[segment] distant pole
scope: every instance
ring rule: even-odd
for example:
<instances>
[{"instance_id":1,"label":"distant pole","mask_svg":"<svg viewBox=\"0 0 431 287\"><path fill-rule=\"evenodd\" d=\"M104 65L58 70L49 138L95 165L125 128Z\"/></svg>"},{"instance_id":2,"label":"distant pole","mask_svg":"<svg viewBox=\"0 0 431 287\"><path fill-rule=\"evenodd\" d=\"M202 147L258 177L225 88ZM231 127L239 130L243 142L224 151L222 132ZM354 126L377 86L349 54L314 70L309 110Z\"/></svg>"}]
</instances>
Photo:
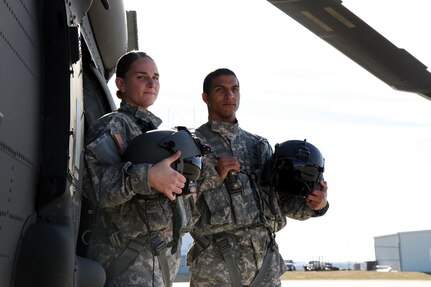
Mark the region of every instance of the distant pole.
<instances>
[{"instance_id":1,"label":"distant pole","mask_svg":"<svg viewBox=\"0 0 431 287\"><path fill-rule=\"evenodd\" d=\"M347 261L348 265L347 269L350 270L350 256L349 252L350 254L350 248L348 243L346 247L347 247Z\"/></svg>"}]
</instances>

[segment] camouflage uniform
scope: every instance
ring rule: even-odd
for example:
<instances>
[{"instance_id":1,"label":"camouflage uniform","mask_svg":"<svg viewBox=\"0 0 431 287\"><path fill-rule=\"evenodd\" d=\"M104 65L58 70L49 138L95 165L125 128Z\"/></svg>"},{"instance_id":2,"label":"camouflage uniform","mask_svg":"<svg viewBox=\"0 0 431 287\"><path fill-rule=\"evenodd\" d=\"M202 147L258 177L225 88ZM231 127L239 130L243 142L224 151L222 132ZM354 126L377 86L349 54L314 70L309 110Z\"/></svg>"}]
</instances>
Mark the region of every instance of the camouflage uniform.
<instances>
[{"instance_id":1,"label":"camouflage uniform","mask_svg":"<svg viewBox=\"0 0 431 287\"><path fill-rule=\"evenodd\" d=\"M197 136L205 138L215 151L204 158L202 176L198 183L198 191L197 206L202 216L195 225L191 233L195 241L187 256L187 261L190 266L191 274L191 286L205 287L210 286L249 286L261 269L265 271L258 274L264 278L256 281L251 286L281 286L280 277L286 270L282 257L279 252L274 237L275 232L284 227L286 223L285 213L281 210L276 193L268 188L263 187L259 184L261 171L265 162L272 154L272 149L266 139L242 130L237 123L233 124L211 120L196 130ZM219 156L233 156L238 160L241 166L241 170L238 174L238 178L242 185L242 192L231 193L222 182L215 168ZM296 203L296 208L303 211L294 213L297 218L302 220L313 216L313 211L303 201ZM240 275L240 284L235 284L231 272L236 268Z\"/></svg>"},{"instance_id":2,"label":"camouflage uniform","mask_svg":"<svg viewBox=\"0 0 431 287\"><path fill-rule=\"evenodd\" d=\"M95 222L88 251L88 257L100 262L107 272L109 286L166 286L164 280L160 263L160 257L154 255L154 251L150 242L150 237L159 238L159 243L166 243L173 242L173 227L172 216L174 203L169 201L165 196L149 187L147 176L152 164L132 164L128 162L122 162L121 156L130 141L143 132L158 127L161 123L160 119L147 110L122 102L118 111L105 115L95 122L87 133L85 155L87 167L87 175L84 179L84 189L85 195L95 207L96 211ZM179 268L181 244L179 239L176 251L169 248L162 250L169 265L170 281L172 282ZM129 248L132 241L136 251L136 258L119 269L115 268L115 274L110 274L113 262L125 251L134 251ZM184 199L184 204L189 215L191 210L190 205L194 202Z\"/></svg>"}]
</instances>

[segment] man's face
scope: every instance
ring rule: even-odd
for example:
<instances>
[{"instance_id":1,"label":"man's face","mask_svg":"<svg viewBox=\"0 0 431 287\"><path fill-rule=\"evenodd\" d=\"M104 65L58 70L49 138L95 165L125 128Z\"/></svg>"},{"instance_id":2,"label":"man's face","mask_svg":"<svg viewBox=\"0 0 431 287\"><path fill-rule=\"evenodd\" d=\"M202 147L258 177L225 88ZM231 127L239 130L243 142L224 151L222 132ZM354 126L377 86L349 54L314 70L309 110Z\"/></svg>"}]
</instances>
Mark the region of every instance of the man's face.
<instances>
[{"instance_id":1,"label":"man's face","mask_svg":"<svg viewBox=\"0 0 431 287\"><path fill-rule=\"evenodd\" d=\"M202 97L204 101L207 105L210 119L219 121L226 122L234 123L236 119L236 111L238 110L240 102L240 90L238 81L236 77L232 75L220 75L212 80L212 82L209 94L203 93Z\"/></svg>"},{"instance_id":2,"label":"man's face","mask_svg":"<svg viewBox=\"0 0 431 287\"><path fill-rule=\"evenodd\" d=\"M137 60L133 63L130 69L126 74L124 78L117 78L117 86L123 95L123 99L133 105L140 106L146 109L154 103L158 95L160 87L158 70L156 64L152 59L145 57Z\"/></svg>"}]
</instances>

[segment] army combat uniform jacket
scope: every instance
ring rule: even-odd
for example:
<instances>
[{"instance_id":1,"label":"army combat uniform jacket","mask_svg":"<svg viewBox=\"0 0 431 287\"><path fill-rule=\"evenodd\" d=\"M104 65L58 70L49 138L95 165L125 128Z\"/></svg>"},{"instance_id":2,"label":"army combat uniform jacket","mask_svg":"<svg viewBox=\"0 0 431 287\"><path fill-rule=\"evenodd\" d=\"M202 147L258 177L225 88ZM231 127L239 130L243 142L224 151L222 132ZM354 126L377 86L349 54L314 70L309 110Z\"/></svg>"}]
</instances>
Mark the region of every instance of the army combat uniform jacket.
<instances>
[{"instance_id":1,"label":"army combat uniform jacket","mask_svg":"<svg viewBox=\"0 0 431 287\"><path fill-rule=\"evenodd\" d=\"M87 134L86 142L85 157L87 168L87 175L84 179L84 191L86 196L95 207L95 223L91 233L91 239L88 251L88 257L98 261L105 269L109 286L168 286L173 280L178 269L180 260L180 237L174 240L174 231L172 217L174 203L169 201L164 195L150 188L147 180L148 172L152 165L147 163L137 164L122 161L121 157L131 140L142 133L158 127L161 123L160 119L147 110L122 102L118 111L103 116L93 124ZM191 202L185 202L186 212L191 213L189 206ZM174 245L172 251L170 245Z\"/></svg>"},{"instance_id":2,"label":"army combat uniform jacket","mask_svg":"<svg viewBox=\"0 0 431 287\"><path fill-rule=\"evenodd\" d=\"M191 286L268 286L272 287L280 285L280 277L286 270L283 259L279 253L274 237L274 233L285 226L287 214L282 210L283 206L279 205L277 194L273 191L260 185L260 178L264 163L272 156L272 149L266 139L242 130L237 123L233 124L210 120L196 130L196 135L205 139L212 148L214 152L204 158L202 176L198 183L198 192L197 205L201 215L191 233L195 241L188 254L187 260L192 274L191 281ZM215 168L220 156L233 156L240 162L241 170L237 176L241 189L232 191L223 183ZM298 208L303 211L293 213L296 218L303 220L313 216L313 211L301 201Z\"/></svg>"}]
</instances>

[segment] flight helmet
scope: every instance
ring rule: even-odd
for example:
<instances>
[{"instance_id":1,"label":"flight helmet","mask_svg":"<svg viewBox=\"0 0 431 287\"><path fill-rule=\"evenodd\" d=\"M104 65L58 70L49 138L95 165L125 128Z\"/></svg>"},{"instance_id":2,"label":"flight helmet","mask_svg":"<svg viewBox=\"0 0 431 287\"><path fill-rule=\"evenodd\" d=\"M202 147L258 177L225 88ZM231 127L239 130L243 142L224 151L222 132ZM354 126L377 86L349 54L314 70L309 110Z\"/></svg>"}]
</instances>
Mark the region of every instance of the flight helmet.
<instances>
[{"instance_id":1,"label":"flight helmet","mask_svg":"<svg viewBox=\"0 0 431 287\"><path fill-rule=\"evenodd\" d=\"M323 180L324 165L325 161L320 151L313 145L304 140L289 140L280 144L276 144L274 153L271 157L265 164L263 178L264 185L272 186L281 195L286 195L298 197L305 197L314 189L320 190L320 181Z\"/></svg>"},{"instance_id":2,"label":"flight helmet","mask_svg":"<svg viewBox=\"0 0 431 287\"><path fill-rule=\"evenodd\" d=\"M194 136L186 127L177 127L176 130L151 130L136 137L131 141L123 155L123 160L131 162L135 164L142 163L148 163L155 164L175 153L177 151L181 151L181 155L179 159L172 164L172 168L181 173L187 180L187 182L197 180L200 176L202 165L202 156L205 152L205 148L199 139ZM188 184L186 184L186 189Z\"/></svg>"}]
</instances>

